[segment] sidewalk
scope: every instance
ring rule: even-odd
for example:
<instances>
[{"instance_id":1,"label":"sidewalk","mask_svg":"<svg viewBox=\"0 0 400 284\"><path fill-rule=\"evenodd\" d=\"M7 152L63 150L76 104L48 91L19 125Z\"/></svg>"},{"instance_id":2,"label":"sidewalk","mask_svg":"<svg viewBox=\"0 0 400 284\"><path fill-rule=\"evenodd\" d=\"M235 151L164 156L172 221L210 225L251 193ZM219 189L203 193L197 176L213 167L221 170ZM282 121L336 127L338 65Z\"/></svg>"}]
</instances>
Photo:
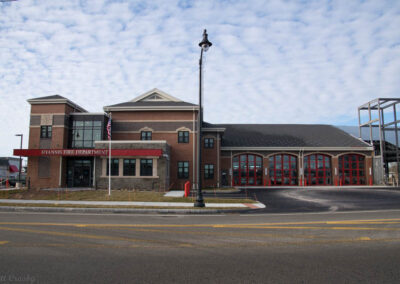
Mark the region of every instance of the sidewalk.
<instances>
[{"instance_id":1,"label":"sidewalk","mask_svg":"<svg viewBox=\"0 0 400 284\"><path fill-rule=\"evenodd\" d=\"M195 203L189 202L141 202L119 201L79 201L57 200L34 200L12 199L0 199L0 203L7 204L30 204L35 205L39 204L58 205L71 205L94 206L126 206L149 207L189 207L193 208ZM265 208L264 204L258 202L249 204L245 203L206 203L206 208L249 208L254 209Z\"/></svg>"}]
</instances>

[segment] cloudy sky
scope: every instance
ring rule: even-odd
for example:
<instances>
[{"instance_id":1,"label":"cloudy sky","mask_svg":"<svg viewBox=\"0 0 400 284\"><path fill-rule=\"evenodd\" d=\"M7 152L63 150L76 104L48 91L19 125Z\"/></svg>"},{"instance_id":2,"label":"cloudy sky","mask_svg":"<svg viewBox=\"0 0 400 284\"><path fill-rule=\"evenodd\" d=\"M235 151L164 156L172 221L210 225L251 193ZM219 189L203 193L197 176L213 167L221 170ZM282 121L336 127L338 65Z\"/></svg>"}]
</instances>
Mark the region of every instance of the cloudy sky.
<instances>
[{"instance_id":1,"label":"cloudy sky","mask_svg":"<svg viewBox=\"0 0 400 284\"><path fill-rule=\"evenodd\" d=\"M153 88L158 88L185 101L197 103L198 89L198 62L200 50L198 46L204 27L208 30L209 38L213 45L206 54L204 92L205 120L216 123L317 123L340 125L357 125L357 106L377 97L400 97L400 1L394 0L350 1L260 1L256 0L236 1L186 1L162 0L158 1L50 0L20 0L14 2L0 3L0 156L11 156L13 148L19 148L19 138L13 134L24 133L24 149L27 145L30 105L25 101L30 98L59 94L66 97L92 112L101 112L103 106L127 101Z\"/></svg>"}]
</instances>

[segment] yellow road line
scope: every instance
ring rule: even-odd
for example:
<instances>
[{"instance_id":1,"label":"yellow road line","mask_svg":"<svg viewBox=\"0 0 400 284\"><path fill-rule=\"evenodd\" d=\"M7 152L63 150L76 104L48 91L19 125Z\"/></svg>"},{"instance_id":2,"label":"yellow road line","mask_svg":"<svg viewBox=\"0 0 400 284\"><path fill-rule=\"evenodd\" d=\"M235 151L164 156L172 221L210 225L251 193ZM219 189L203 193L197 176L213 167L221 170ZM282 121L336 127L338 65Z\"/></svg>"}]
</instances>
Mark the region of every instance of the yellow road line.
<instances>
[{"instance_id":1,"label":"yellow road line","mask_svg":"<svg viewBox=\"0 0 400 284\"><path fill-rule=\"evenodd\" d=\"M157 229L135 228L128 228L129 230L137 232L153 232L171 234L204 235L214 236L245 237L249 238L250 237L285 237L305 239L316 239L317 237L318 236L310 235L298 235L300 234L290 236L282 234L260 233L254 233L248 232L244 233L224 232L214 232L192 231L182 231ZM120 228L123 229L127 229L125 228Z\"/></svg>"},{"instance_id":2,"label":"yellow road line","mask_svg":"<svg viewBox=\"0 0 400 284\"><path fill-rule=\"evenodd\" d=\"M156 240L142 239L138 239L122 237L117 237L102 235L81 234L75 233L71 233L52 231L48 231L28 229L18 228L0 227L0 230L11 231L30 233L41 234L55 236L73 237L77 238L94 239L103 240L124 241L133 242L152 243L156 243L160 244L165 243L171 243L171 241ZM180 242L179 245L183 245L186 246L191 244ZM173 242L174 244L178 244L178 242Z\"/></svg>"},{"instance_id":3,"label":"yellow road line","mask_svg":"<svg viewBox=\"0 0 400 284\"><path fill-rule=\"evenodd\" d=\"M307 229L328 230L367 230L388 231L396 231L400 230L400 228L384 228L362 227L324 227L314 226L316 227L310 226L258 226L246 226L240 225L242 226L228 225L216 225L215 228L231 228L252 229L304 229L302 230Z\"/></svg>"},{"instance_id":4,"label":"yellow road line","mask_svg":"<svg viewBox=\"0 0 400 284\"><path fill-rule=\"evenodd\" d=\"M9 243L9 241L0 241L0 245L3 245Z\"/></svg>"},{"instance_id":5,"label":"yellow road line","mask_svg":"<svg viewBox=\"0 0 400 284\"><path fill-rule=\"evenodd\" d=\"M274 226L297 225L335 225L340 224L345 225L380 224L396 224L400 223L400 217L395 219L380 219L358 220L351 220L329 221L313 221L291 222L280 222L260 223L256 223L228 224L92 224L70 223L54 223L32 222L0 222L0 225L14 225L37 226L64 226L87 227L110 227L143 228L168 228L203 227L216 227L214 228L223 227L244 227L246 228L250 226Z\"/></svg>"}]
</instances>

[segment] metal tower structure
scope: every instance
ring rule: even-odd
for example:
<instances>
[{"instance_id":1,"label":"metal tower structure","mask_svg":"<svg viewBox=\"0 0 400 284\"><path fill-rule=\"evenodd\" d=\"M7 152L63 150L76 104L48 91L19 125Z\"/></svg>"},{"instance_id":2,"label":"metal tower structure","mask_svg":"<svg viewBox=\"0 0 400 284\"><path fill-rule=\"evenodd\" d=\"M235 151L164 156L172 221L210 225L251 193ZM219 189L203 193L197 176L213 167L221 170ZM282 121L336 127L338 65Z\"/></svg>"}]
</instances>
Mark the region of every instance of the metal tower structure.
<instances>
[{"instance_id":1,"label":"metal tower structure","mask_svg":"<svg viewBox=\"0 0 400 284\"><path fill-rule=\"evenodd\" d=\"M388 181L389 171L389 163L396 163L397 173L397 184L400 184L400 150L399 146L400 140L399 132L400 126L400 98L377 98L358 107L359 131L359 137L368 142L375 147L375 154L380 157L380 161L382 166L381 173L385 183ZM365 132L362 131L364 128L368 128L369 140L362 136ZM375 137L378 129L379 137Z\"/></svg>"}]
</instances>

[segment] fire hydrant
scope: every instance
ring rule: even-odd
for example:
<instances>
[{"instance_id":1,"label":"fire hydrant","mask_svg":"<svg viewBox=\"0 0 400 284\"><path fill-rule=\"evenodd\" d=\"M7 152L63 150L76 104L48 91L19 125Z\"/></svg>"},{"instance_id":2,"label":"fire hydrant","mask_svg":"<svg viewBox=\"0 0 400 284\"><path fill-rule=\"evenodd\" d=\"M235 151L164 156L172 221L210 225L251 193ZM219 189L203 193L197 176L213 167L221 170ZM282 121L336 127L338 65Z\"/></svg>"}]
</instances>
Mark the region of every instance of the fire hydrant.
<instances>
[{"instance_id":1,"label":"fire hydrant","mask_svg":"<svg viewBox=\"0 0 400 284\"><path fill-rule=\"evenodd\" d=\"M191 184L190 186L190 181L187 181L184 186L184 196L187 197L190 195L190 188Z\"/></svg>"}]
</instances>

